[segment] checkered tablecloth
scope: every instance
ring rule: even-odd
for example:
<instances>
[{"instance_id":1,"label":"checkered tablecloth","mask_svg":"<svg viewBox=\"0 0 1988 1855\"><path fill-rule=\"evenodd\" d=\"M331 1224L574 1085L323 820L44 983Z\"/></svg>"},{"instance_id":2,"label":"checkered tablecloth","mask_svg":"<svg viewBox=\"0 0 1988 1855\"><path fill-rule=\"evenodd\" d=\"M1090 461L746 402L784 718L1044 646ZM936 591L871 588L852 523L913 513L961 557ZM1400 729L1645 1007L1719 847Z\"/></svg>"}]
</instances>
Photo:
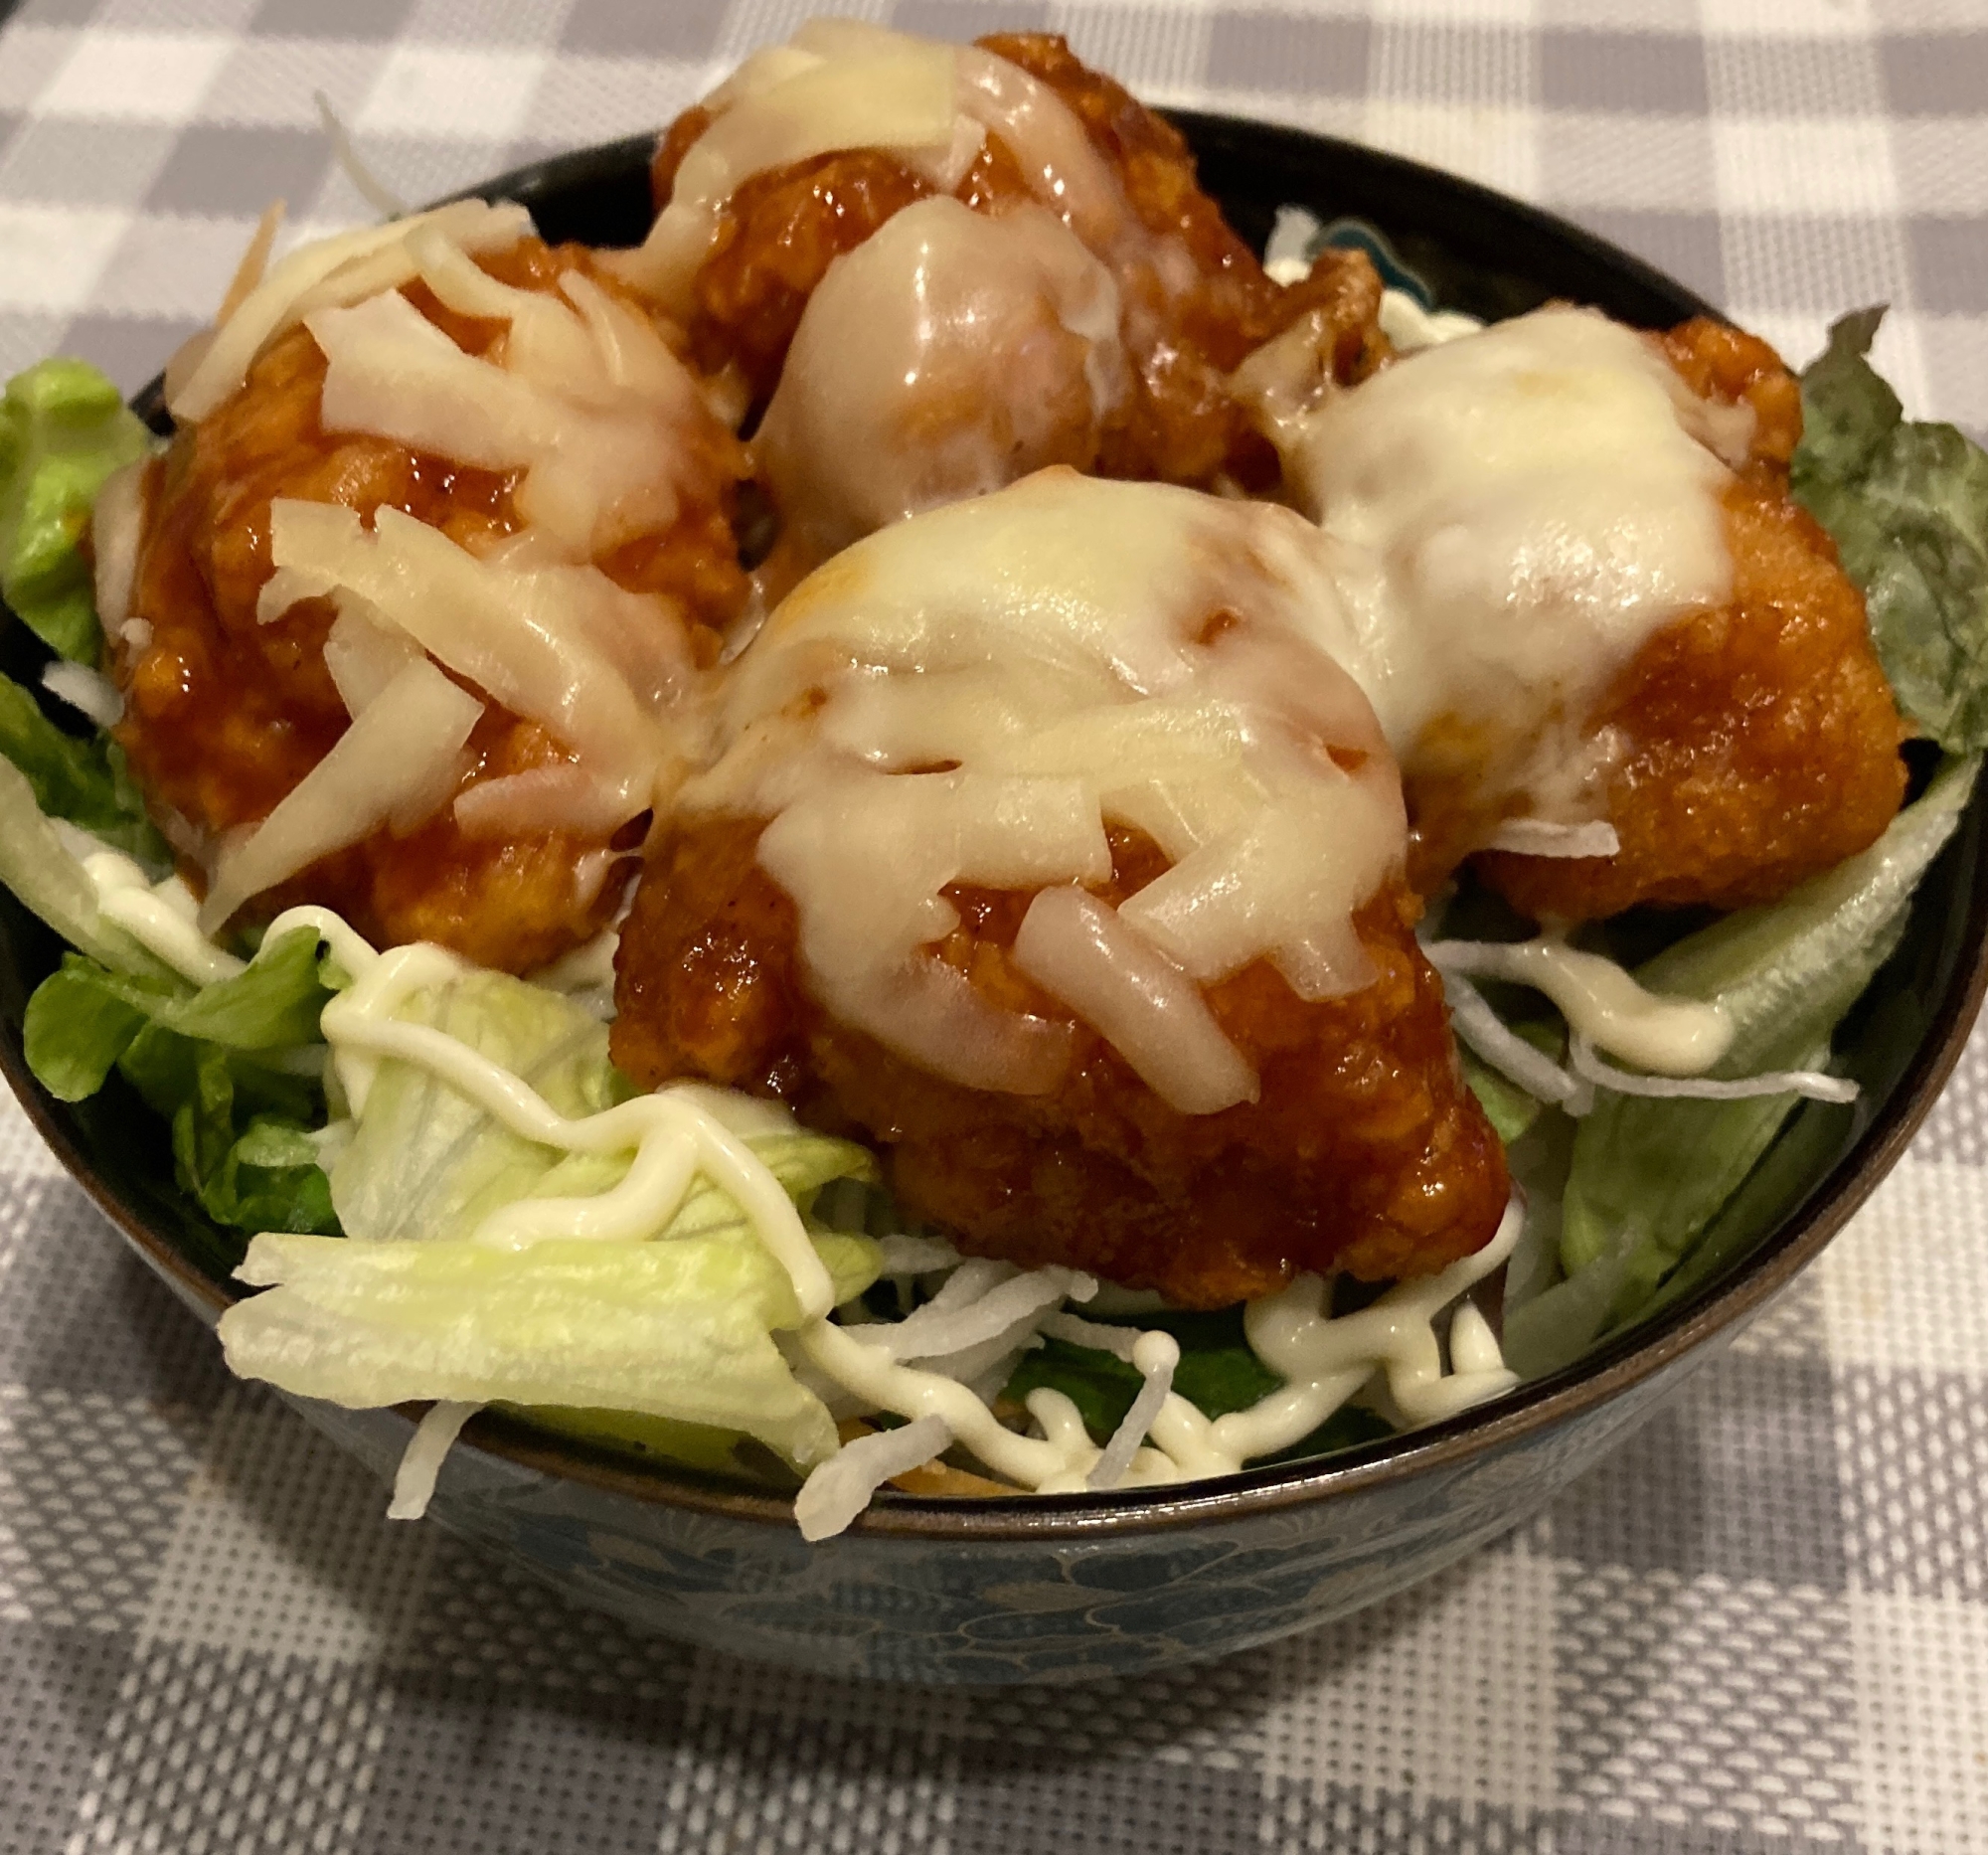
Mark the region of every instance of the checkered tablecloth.
<instances>
[{"instance_id":1,"label":"checkered tablecloth","mask_svg":"<svg viewBox=\"0 0 1988 1855\"><path fill-rule=\"evenodd\" d=\"M1188 1673L1089 1690L926 1695L795 1677L648 1641L493 1571L429 1527L387 1524L380 1490L266 1398L225 1382L210 1342L119 1247L10 1104L0 1108L0 1855L62 1850L228 1851L805 1851L1649 1850L1988 1849L1988 1045L1979 1043L1908 1158L1820 1266L1666 1416L1519 1537L1347 1625ZM1151 98L1239 109L1366 137L1555 206L1659 262L1802 358L1840 307L1892 300L1880 358L1913 411L1988 429L1988 3L1969 0L1350 0L1312 7L868 0L868 13L946 35L1049 24ZM420 200L542 152L655 126L807 9L798 0L38 0L0 25L0 374L62 347L137 386L211 309L267 198L284 195L308 232L367 216L319 132L311 93L322 88L388 185Z\"/></svg>"}]
</instances>

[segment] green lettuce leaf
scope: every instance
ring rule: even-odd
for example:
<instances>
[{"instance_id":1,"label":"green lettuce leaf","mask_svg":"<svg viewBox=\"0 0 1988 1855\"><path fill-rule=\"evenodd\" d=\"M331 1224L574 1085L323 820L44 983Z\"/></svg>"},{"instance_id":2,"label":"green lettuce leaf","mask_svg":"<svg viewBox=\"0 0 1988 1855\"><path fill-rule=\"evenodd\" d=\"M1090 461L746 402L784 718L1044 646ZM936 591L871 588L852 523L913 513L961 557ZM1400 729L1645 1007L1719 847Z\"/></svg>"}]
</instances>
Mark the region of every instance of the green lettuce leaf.
<instances>
[{"instance_id":1,"label":"green lettuce leaf","mask_svg":"<svg viewBox=\"0 0 1988 1855\"><path fill-rule=\"evenodd\" d=\"M90 564L83 548L92 505L106 477L146 453L151 437L106 377L83 362L61 358L45 361L10 380L0 401L0 597L59 655L93 666L99 659L101 639L94 606Z\"/></svg>"},{"instance_id":2,"label":"green lettuce leaf","mask_svg":"<svg viewBox=\"0 0 1988 1855\"><path fill-rule=\"evenodd\" d=\"M1901 402L1865 359L1885 311L1874 307L1835 323L1825 352L1802 376L1804 436L1793 461L1792 490L1835 540L1845 570L1865 594L1875 644L1902 709L1952 754L1988 748L1988 456L1952 425L1905 421Z\"/></svg>"},{"instance_id":3,"label":"green lettuce leaf","mask_svg":"<svg viewBox=\"0 0 1988 1855\"><path fill-rule=\"evenodd\" d=\"M364 1408L415 1398L556 1408L552 1421L629 1439L657 1449L688 1433L701 1459L724 1457L736 1436L752 1436L802 1467L837 1446L827 1409L794 1378L771 1335L800 1324L790 1280L730 1196L703 1180L650 1240L591 1242L555 1239L515 1252L473 1241L490 1212L535 1197L596 1195L624 1177L630 1156L574 1155L518 1137L434 1075L398 1059L382 1062L331 1175L332 1202L346 1237L335 1242L262 1235L251 1246L241 1278L269 1289L229 1312L222 1328L233 1368L297 1393ZM576 1118L610 1108L632 1092L610 1063L605 1026L564 997L499 973L473 972L409 999L399 1016L442 1031L531 1084L561 1114ZM756 1151L803 1210L829 1181L875 1176L867 1150L800 1130L782 1109L708 1090L699 1096ZM860 1295L877 1277L881 1252L868 1237L815 1233L839 1302Z\"/></svg>"},{"instance_id":4,"label":"green lettuce leaf","mask_svg":"<svg viewBox=\"0 0 1988 1855\"><path fill-rule=\"evenodd\" d=\"M273 1051L318 1043L321 1011L331 994L320 979L317 932L300 928L263 952L239 975L196 988L177 976L155 977L118 972L79 954L68 954L59 970L43 981L29 1001L24 1023L25 1054L36 1076L57 1097L74 1101L91 1096L140 1031L150 1024L188 1041L236 1051Z\"/></svg>"},{"instance_id":5,"label":"green lettuce leaf","mask_svg":"<svg viewBox=\"0 0 1988 1855\"><path fill-rule=\"evenodd\" d=\"M119 973L74 953L32 995L24 1020L24 1053L39 1082L60 1099L77 1100L95 1095L114 1066L170 1127L177 1182L219 1224L237 1229L335 1232L338 1226L312 1134L326 1122L319 1017L331 994L320 977L319 936L308 928L284 935L239 975L196 988L182 978Z\"/></svg>"},{"instance_id":6,"label":"green lettuce leaf","mask_svg":"<svg viewBox=\"0 0 1988 1855\"><path fill-rule=\"evenodd\" d=\"M1603 1094L1575 1134L1559 1235L1566 1278L1509 1315L1504 1334L1507 1360L1525 1377L1569 1363L1600 1334L1639 1315L1739 1190L1799 1102L1793 1095L1723 1101ZM1823 1066L1837 1025L1898 944L1916 883L1957 827L1980 762L1951 761L1871 848L1797 889L1777 905L1738 913L1683 940L1637 969L1637 979L1653 992L1719 1003L1736 1029L1732 1048L1710 1074L1725 1078ZM1811 1102L1808 1116L1826 1118L1833 1110Z\"/></svg>"},{"instance_id":7,"label":"green lettuce leaf","mask_svg":"<svg viewBox=\"0 0 1988 1855\"><path fill-rule=\"evenodd\" d=\"M142 799L128 773L122 752L105 732L82 739L67 734L48 718L30 692L0 675L0 752L26 778L41 812L79 827L158 872L170 866L170 851L145 814Z\"/></svg>"},{"instance_id":8,"label":"green lettuce leaf","mask_svg":"<svg viewBox=\"0 0 1988 1855\"><path fill-rule=\"evenodd\" d=\"M320 1164L310 1127L302 1120L266 1112L253 1112L198 1187L203 1207L217 1223L253 1233L271 1232L339 1234L327 1176ZM236 1086L230 1116L242 1096L239 1070L230 1079Z\"/></svg>"},{"instance_id":9,"label":"green lettuce leaf","mask_svg":"<svg viewBox=\"0 0 1988 1855\"><path fill-rule=\"evenodd\" d=\"M543 1242L519 1253L453 1239L414 1244L268 1234L255 1238L239 1275L266 1291L228 1309L219 1327L232 1371L357 1409L426 1399L627 1412L755 1436L800 1468L833 1452L839 1439L825 1406L793 1377L771 1335L798 1326L801 1314L786 1273L761 1245L717 1236L648 1243ZM875 1271L875 1247L861 1238L824 1237L817 1244L839 1284L855 1293Z\"/></svg>"},{"instance_id":10,"label":"green lettuce leaf","mask_svg":"<svg viewBox=\"0 0 1988 1855\"><path fill-rule=\"evenodd\" d=\"M177 1182L218 1224L239 1229L337 1232L328 1180L318 1162L314 1133L326 1119L323 1087L313 1074L276 1066L259 1054L187 1038L159 1024L147 1023L116 1061L119 1072L170 1128Z\"/></svg>"},{"instance_id":11,"label":"green lettuce leaf","mask_svg":"<svg viewBox=\"0 0 1988 1855\"><path fill-rule=\"evenodd\" d=\"M1459 1044L1457 1050L1464 1081L1476 1097L1502 1143L1509 1147L1532 1127L1542 1111L1543 1103L1498 1070L1493 1069L1466 1046ZM1559 1050L1552 1053L1558 1061Z\"/></svg>"}]
</instances>

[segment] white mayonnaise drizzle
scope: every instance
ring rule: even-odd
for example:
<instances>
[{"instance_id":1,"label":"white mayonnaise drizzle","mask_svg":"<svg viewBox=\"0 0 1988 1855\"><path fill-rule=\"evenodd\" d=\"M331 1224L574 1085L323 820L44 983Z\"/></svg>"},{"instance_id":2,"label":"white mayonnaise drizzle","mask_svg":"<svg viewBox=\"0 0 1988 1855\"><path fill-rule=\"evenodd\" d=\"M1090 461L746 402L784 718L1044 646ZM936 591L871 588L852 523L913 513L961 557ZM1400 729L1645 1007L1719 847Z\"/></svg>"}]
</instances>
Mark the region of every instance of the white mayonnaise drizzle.
<instances>
[{"instance_id":1,"label":"white mayonnaise drizzle","mask_svg":"<svg viewBox=\"0 0 1988 1855\"><path fill-rule=\"evenodd\" d=\"M843 1328L830 1320L831 1282L789 1198L748 1147L683 1091L665 1091L575 1121L559 1115L520 1080L441 1032L396 1020L392 1014L418 991L461 975L463 962L433 946L403 947L362 961L346 928L333 951L360 978L324 1012L324 1026L355 1112L360 1112L379 1061L392 1056L427 1069L525 1138L572 1152L636 1152L627 1178L598 1198L533 1201L499 1209L478 1228L476 1240L510 1247L554 1237L625 1240L663 1229L696 1173L703 1172L734 1197L791 1278L805 1321L795 1338L801 1353L844 1390L910 1420L935 1418L988 1468L1028 1489L1075 1492L1088 1485L1103 1456L1066 1397L1040 1390L1028 1402L1045 1434L1025 1437L1006 1428L967 1385L900 1362L882 1340L892 1329ZM1163 1393L1151 1424L1158 1449L1116 1450L1112 1485L1137 1485L1223 1471L1300 1440L1381 1368L1396 1404L1412 1423L1429 1423L1510 1389L1516 1375L1487 1361L1488 1331L1466 1324L1462 1365L1445 1375L1431 1322L1450 1302L1503 1262L1523 1221L1516 1202L1489 1246L1427 1280L1401 1283L1368 1309L1336 1321L1321 1314L1324 1283L1307 1276L1248 1311L1250 1344L1291 1383L1253 1409L1210 1423L1175 1393ZM1143 1333L1134 1342L1133 1361L1150 1382L1170 1375L1179 1353L1168 1335ZM320 912L295 910L271 926L272 936L312 917ZM1073 1294L1091 1285L1073 1277Z\"/></svg>"},{"instance_id":2,"label":"white mayonnaise drizzle","mask_svg":"<svg viewBox=\"0 0 1988 1855\"><path fill-rule=\"evenodd\" d=\"M1252 1350L1287 1382L1251 1409L1210 1421L1182 1397L1169 1396L1153 1426L1153 1439L1186 1474L1232 1473L1246 1461L1297 1444L1382 1369L1390 1395L1410 1425L1437 1422L1511 1389L1519 1381L1486 1343L1489 1329L1466 1320L1462 1363L1445 1375L1432 1323L1444 1308L1506 1262L1525 1225L1524 1202L1515 1195L1490 1243L1432 1276L1400 1282L1363 1310L1335 1319L1325 1312L1326 1283L1315 1275L1300 1276L1281 1292L1249 1304L1244 1323Z\"/></svg>"},{"instance_id":3,"label":"white mayonnaise drizzle","mask_svg":"<svg viewBox=\"0 0 1988 1855\"><path fill-rule=\"evenodd\" d=\"M1861 1092L1856 1082L1815 1069L1763 1072L1747 1078L1721 1080L1694 1078L1681 1080L1622 1071L1598 1060L1590 1040L1576 1032L1571 1039L1569 1066L1585 1083L1618 1093L1663 1098L1739 1099L1788 1094L1840 1104L1855 1100Z\"/></svg>"},{"instance_id":4,"label":"white mayonnaise drizzle","mask_svg":"<svg viewBox=\"0 0 1988 1855\"><path fill-rule=\"evenodd\" d=\"M197 927L198 903L183 880L175 874L156 884L134 860L118 852L104 848L82 857L83 868L95 888L99 911L174 971L199 986L235 976L245 968L245 962L215 946Z\"/></svg>"},{"instance_id":5,"label":"white mayonnaise drizzle","mask_svg":"<svg viewBox=\"0 0 1988 1855\"><path fill-rule=\"evenodd\" d=\"M1575 950L1550 935L1523 942L1437 941L1426 944L1423 951L1440 972L1494 978L1527 986L1552 998L1573 1031L1599 1048L1655 1074L1674 1077L1701 1076L1725 1055L1735 1035L1730 1019L1717 1004L1667 997L1648 992L1618 963L1601 955Z\"/></svg>"},{"instance_id":6,"label":"white mayonnaise drizzle","mask_svg":"<svg viewBox=\"0 0 1988 1855\"><path fill-rule=\"evenodd\" d=\"M805 1320L818 1321L833 1307L833 1285L791 1201L774 1176L738 1136L684 1090L665 1090L575 1120L560 1114L518 1078L440 1030L397 1020L395 1013L416 994L474 970L456 956L430 944L394 947L355 969L355 983L326 1006L321 1024L354 1115L361 1115L380 1062L394 1057L424 1068L522 1137L569 1153L634 1154L629 1171L613 1188L592 1197L534 1199L501 1207L478 1225L473 1241L518 1250L549 1238L630 1241L653 1234L664 1226L700 1172L730 1194L744 1209L770 1253L787 1269ZM272 933L289 921L280 916Z\"/></svg>"}]
</instances>

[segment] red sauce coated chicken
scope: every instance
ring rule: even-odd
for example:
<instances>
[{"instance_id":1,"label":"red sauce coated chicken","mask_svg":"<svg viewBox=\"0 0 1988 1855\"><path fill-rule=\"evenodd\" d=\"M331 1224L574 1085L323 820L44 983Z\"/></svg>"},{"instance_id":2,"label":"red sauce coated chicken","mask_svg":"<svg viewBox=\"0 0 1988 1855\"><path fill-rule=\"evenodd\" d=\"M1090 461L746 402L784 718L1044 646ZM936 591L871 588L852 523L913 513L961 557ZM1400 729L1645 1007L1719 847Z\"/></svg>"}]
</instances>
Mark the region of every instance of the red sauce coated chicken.
<instances>
[{"instance_id":1,"label":"red sauce coated chicken","mask_svg":"<svg viewBox=\"0 0 1988 1855\"><path fill-rule=\"evenodd\" d=\"M937 953L993 1002L1073 1022L1078 1053L1064 1084L1045 1096L993 1095L938 1079L820 1009L796 963L794 905L755 862L756 822L721 821L680 828L655 847L621 942L613 1057L642 1086L690 1076L784 1098L810 1124L876 1141L887 1154L891 1183L910 1212L940 1222L970 1251L1024 1264L1076 1265L1127 1286L1155 1287L1180 1306L1217 1307L1273 1290L1298 1271L1343 1269L1370 1281L1429 1272L1483 1246L1496 1227L1509 1195L1502 1147L1458 1072L1440 984L1412 937L1419 905L1396 883L1359 913L1356 928L1379 976L1348 997L1308 1004L1261 961L1208 990L1210 1010L1262 1079L1260 1099L1208 1115L1186 1116L1161 1101L1102 1037L1074 1019L1015 968L1010 952L1029 895L949 889L962 921ZM1105 900L1121 901L1166 866L1150 842L1118 832Z\"/></svg>"},{"instance_id":2,"label":"red sauce coated chicken","mask_svg":"<svg viewBox=\"0 0 1988 1855\"><path fill-rule=\"evenodd\" d=\"M1358 378L1387 351L1377 328L1380 280L1362 253L1327 253L1306 279L1289 289L1274 282L1196 182L1194 161L1180 133L1050 34L996 34L978 43L1068 109L1112 196L1106 228L1085 221L1077 228L1113 293L1110 363L1126 376L1034 442L1001 434L1001 454L976 492L1054 462L1115 477L1207 485L1226 479L1259 492L1276 484L1277 460L1231 391L1227 376L1263 342L1309 316L1329 374L1342 381ZM693 353L707 371L735 370L757 408L774 402L791 355L807 362L804 319L838 260L847 263L893 220L941 191L907 158L884 148L844 149L751 174L722 203L713 244L691 282L688 323ZM988 369L955 411L916 407L907 442L931 446L934 422L980 425L1049 393L1016 354L1027 342L989 328L983 312L974 341ZM1020 159L995 127L950 194L979 216L1044 215ZM652 172L658 206L669 205L683 159L715 119L703 105L681 116L661 141ZM839 324L833 350L842 359L871 332L876 318L856 312ZM769 476L775 503L801 501L773 458ZM836 536L838 543L864 530L857 522Z\"/></svg>"},{"instance_id":3,"label":"red sauce coated chicken","mask_svg":"<svg viewBox=\"0 0 1988 1855\"><path fill-rule=\"evenodd\" d=\"M367 431L326 431L319 411L327 360L301 325L276 338L255 361L244 385L209 416L181 431L151 472L132 605L143 626L112 640L112 667L127 701L117 734L154 808L185 849L257 824L326 756L351 719L324 659L333 603L309 597L260 623L256 599L270 577L270 503L277 498L340 504L370 522L380 509L401 510L478 555L517 533L516 473L473 468ZM590 937L611 920L624 886L608 866L638 849L643 827L468 834L446 804L404 836L384 827L315 864L250 904L259 919L304 900L335 908L376 943L431 939L492 967L528 971ZM622 589L665 594L680 618L659 615L657 649L683 649L677 626L687 621L706 661L746 592L729 520L739 465L735 440L709 416L685 437L696 453L685 477L698 484L668 528L624 540L596 563ZM570 759L544 727L491 704L469 740L456 789ZM523 290L552 292L565 272L594 273L586 252L528 239L480 260L486 273ZM416 280L403 293L469 355L498 352L506 325L452 313Z\"/></svg>"},{"instance_id":4,"label":"red sauce coated chicken","mask_svg":"<svg viewBox=\"0 0 1988 1855\"><path fill-rule=\"evenodd\" d=\"M1366 699L1294 616L1325 590L1308 525L1288 510L1049 470L991 495L898 523L846 551L791 593L735 672L723 711L724 751L653 843L619 948L614 1060L646 1087L689 1076L782 1097L808 1122L875 1141L907 1209L939 1222L969 1250L1031 1265L1059 1262L1202 1307L1268 1292L1300 1271L1344 1268L1368 1280L1428 1272L1484 1245L1509 1196L1502 1147L1458 1070L1440 983L1413 938L1420 906L1402 879L1399 776Z\"/></svg>"}]
</instances>

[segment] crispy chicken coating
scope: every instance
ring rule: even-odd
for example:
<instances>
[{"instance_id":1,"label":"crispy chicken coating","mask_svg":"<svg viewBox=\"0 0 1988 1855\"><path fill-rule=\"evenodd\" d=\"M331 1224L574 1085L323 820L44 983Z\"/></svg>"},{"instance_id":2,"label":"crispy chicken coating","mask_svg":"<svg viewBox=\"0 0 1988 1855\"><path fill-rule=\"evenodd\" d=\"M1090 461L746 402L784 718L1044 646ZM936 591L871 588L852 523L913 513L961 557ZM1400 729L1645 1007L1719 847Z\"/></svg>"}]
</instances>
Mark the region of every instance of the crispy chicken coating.
<instances>
[{"instance_id":1,"label":"crispy chicken coating","mask_svg":"<svg viewBox=\"0 0 1988 1855\"><path fill-rule=\"evenodd\" d=\"M111 641L113 671L128 700L116 737L196 884L195 846L262 819L330 750L349 722L322 652L335 613L329 599L303 600L270 624L257 623L256 596L270 574L269 505L279 497L343 504L369 521L380 508L399 508L477 553L516 531L512 477L457 465L381 436L323 431L317 411L327 363L308 331L297 326L266 349L239 394L177 437L151 472L133 604L145 627ZM610 920L624 884L608 879L610 867L640 846L642 820L608 837L559 829L497 838L465 836L446 805L406 837L381 830L255 900L260 918L303 900L334 907L376 943L433 939L485 965L528 971L588 938ZM691 438L701 451L693 476L704 493L686 495L670 529L637 537L595 563L626 590L667 593L691 621L706 661L746 593L730 521L739 464L736 442L713 419ZM471 738L459 787L570 758L543 728L490 705ZM513 251L479 259L494 276L517 287L550 290L568 268L592 269L582 250L525 240ZM469 353L487 353L504 326L449 313L417 282L404 293Z\"/></svg>"},{"instance_id":2,"label":"crispy chicken coating","mask_svg":"<svg viewBox=\"0 0 1988 1855\"><path fill-rule=\"evenodd\" d=\"M1609 858L1552 859L1489 852L1475 861L1486 882L1535 919L1598 920L1638 905L1738 908L1769 902L1876 841L1903 801L1906 769L1897 750L1907 732L1870 640L1862 595L1842 572L1829 536L1787 495L1787 467L1800 433L1800 388L1764 341L1700 318L1663 337L1665 353L1701 397L1754 413L1749 450L1722 501L1735 578L1731 604L1690 614L1651 637L1602 702L1588 732L1611 734L1621 746L1608 779L1606 809L1622 847Z\"/></svg>"},{"instance_id":3,"label":"crispy chicken coating","mask_svg":"<svg viewBox=\"0 0 1988 1855\"><path fill-rule=\"evenodd\" d=\"M812 1000L797 961L794 905L754 860L759 823L716 817L681 824L656 846L621 937L612 1049L617 1065L644 1087L690 1076L784 1098L812 1125L848 1131L882 1145L900 1201L954 1233L965 1249L1025 1264L1077 1265L1129 1286L1155 1287L1178 1305L1214 1307L1270 1291L1301 1270L1345 1269L1366 1280L1428 1272L1483 1246L1495 1229L1509 1194L1502 1147L1457 1070L1440 986L1411 934L1418 907L1399 883L1376 896L1355 919L1379 977L1361 991L1319 1003L1300 1000L1268 963L1258 962L1206 991L1216 1021L1261 1076L1261 1098L1209 1115L1188 1116L1162 1102L1107 1043L1079 1022L1076 1058L1063 1084L1040 1097L990 1094L934 1078L826 1014ZM1074 1021L1017 969L1009 952L1031 896L958 887L945 891L961 921L937 952L999 1006ZM1114 879L1099 892L1114 904L1159 874L1166 862L1147 838L1113 830Z\"/></svg>"},{"instance_id":4,"label":"crispy chicken coating","mask_svg":"<svg viewBox=\"0 0 1988 1855\"><path fill-rule=\"evenodd\" d=\"M1287 289L1274 282L1196 182L1193 158L1181 134L1113 81L1084 67L1060 36L998 33L978 43L1046 84L1071 108L1123 190L1126 207L1151 241L1151 256L1119 268L1121 328L1134 375L1132 393L1099 434L1097 453L1083 466L1103 475L1204 485L1226 476L1255 491L1277 482L1277 459L1227 386L1226 376L1262 343L1317 310L1338 380L1355 380L1387 351L1378 329L1380 279L1363 253L1328 253L1305 280ZM769 399L806 304L834 258L856 249L893 215L934 191L929 183L888 150L854 148L751 176L726 202L713 250L696 276L690 334L694 358L710 373L736 365L758 407ZM999 215L1034 201L1016 158L992 135L955 192L973 210ZM679 164L712 118L700 105L678 119L660 141L651 178L657 205L667 204ZM1185 259L1190 281L1162 272L1162 251Z\"/></svg>"}]
</instances>

